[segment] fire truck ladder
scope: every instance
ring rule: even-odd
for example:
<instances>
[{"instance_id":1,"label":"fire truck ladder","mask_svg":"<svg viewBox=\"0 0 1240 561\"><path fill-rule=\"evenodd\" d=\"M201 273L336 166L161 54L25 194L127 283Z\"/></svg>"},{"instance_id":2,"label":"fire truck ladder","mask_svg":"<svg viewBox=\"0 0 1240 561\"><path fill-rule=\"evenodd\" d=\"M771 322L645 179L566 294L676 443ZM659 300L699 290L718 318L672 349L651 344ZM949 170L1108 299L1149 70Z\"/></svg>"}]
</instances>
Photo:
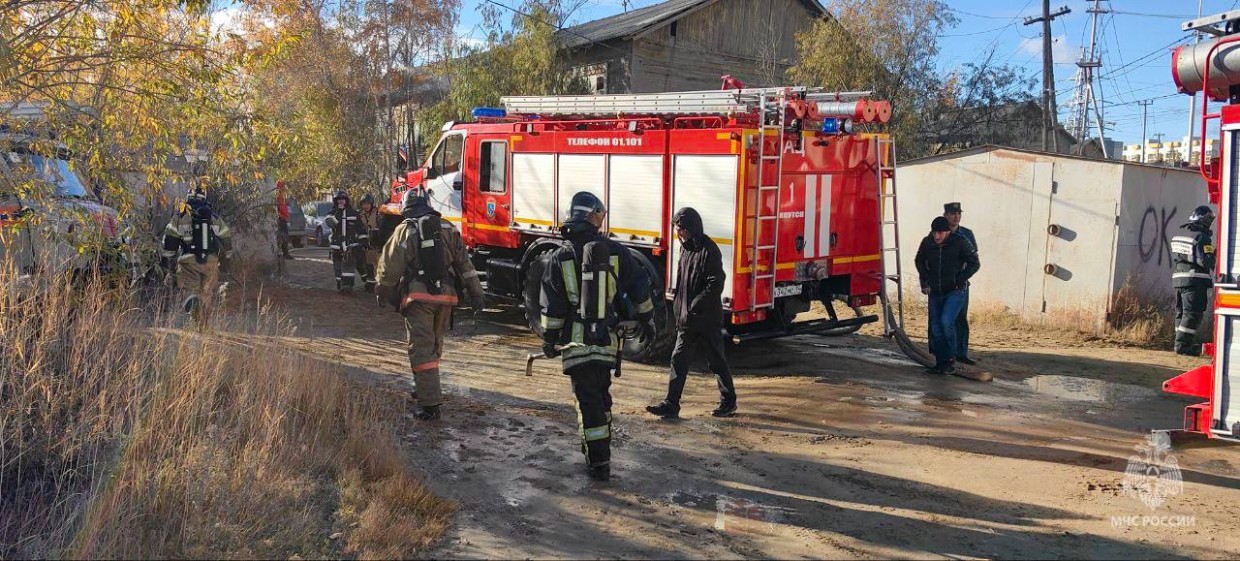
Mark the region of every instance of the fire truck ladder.
<instances>
[{"instance_id":1,"label":"fire truck ladder","mask_svg":"<svg viewBox=\"0 0 1240 561\"><path fill-rule=\"evenodd\" d=\"M501 104L510 113L524 114L592 116L643 115L747 114L755 109L772 110L772 103L785 103L791 94L804 95L807 101L854 101L868 96L872 92L827 92L819 88L793 87L735 89L643 94L617 94L566 96L509 96L501 98Z\"/></svg>"},{"instance_id":2,"label":"fire truck ladder","mask_svg":"<svg viewBox=\"0 0 1240 561\"><path fill-rule=\"evenodd\" d=\"M880 190L879 219L880 223L881 269L883 280L880 294L883 300L884 314L884 335L891 336L895 330L903 328L903 288L900 253L897 196L895 172L896 168L896 155L893 138L879 135L876 139ZM895 303L890 302L888 286L889 282L894 284ZM892 235L888 238L888 226ZM889 267L889 258L894 267Z\"/></svg>"},{"instance_id":3,"label":"fire truck ladder","mask_svg":"<svg viewBox=\"0 0 1240 561\"><path fill-rule=\"evenodd\" d=\"M757 188L752 234L750 280L750 301L753 309L773 308L774 304L774 294L779 245L778 224L781 205L782 155L783 135L785 131L785 89L764 90L760 95L758 107L760 120L758 145ZM762 233L767 227L771 233L771 243L764 246ZM774 203L772 207L764 205L766 193L774 193ZM760 292L757 285L763 280L769 280L768 289ZM775 166L774 174L767 173L768 162ZM768 133L775 138L773 143L767 143ZM770 256L768 261L761 256L768 251ZM774 150L774 154L769 149L770 145Z\"/></svg>"},{"instance_id":4,"label":"fire truck ladder","mask_svg":"<svg viewBox=\"0 0 1240 561\"><path fill-rule=\"evenodd\" d=\"M913 343L903 329L904 312L903 303L903 280L899 239L899 228L896 179L896 153L894 139L880 135L876 140L880 194L878 209L880 228L880 256L882 284L879 294L883 310L884 335L894 339L901 350L911 359L926 367L934 366L935 359L919 346ZM892 302L892 293L890 289L894 289L894 302Z\"/></svg>"}]
</instances>

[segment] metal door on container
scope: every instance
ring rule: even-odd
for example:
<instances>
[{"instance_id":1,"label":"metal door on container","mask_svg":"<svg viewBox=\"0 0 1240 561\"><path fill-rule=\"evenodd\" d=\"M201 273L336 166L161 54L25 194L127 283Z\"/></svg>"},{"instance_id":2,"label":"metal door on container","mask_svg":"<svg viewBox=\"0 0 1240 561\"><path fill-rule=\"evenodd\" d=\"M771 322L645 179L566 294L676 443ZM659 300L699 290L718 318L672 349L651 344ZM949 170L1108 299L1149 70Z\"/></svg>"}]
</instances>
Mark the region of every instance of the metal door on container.
<instances>
[{"instance_id":1,"label":"metal door on container","mask_svg":"<svg viewBox=\"0 0 1240 561\"><path fill-rule=\"evenodd\" d=\"M502 138L492 139L483 138L476 145L478 165L476 171L471 169L466 173L467 193L465 213L469 228L473 230L473 241L479 244L506 247L512 232L511 192L509 188L509 152L507 140ZM468 161L476 160L471 156Z\"/></svg>"},{"instance_id":2,"label":"metal door on container","mask_svg":"<svg viewBox=\"0 0 1240 561\"><path fill-rule=\"evenodd\" d=\"M452 131L444 135L433 152L429 163L426 184L432 191L430 205L442 214L444 219L460 224L462 217L462 195L463 185L462 170L465 136L463 132Z\"/></svg>"}]
</instances>

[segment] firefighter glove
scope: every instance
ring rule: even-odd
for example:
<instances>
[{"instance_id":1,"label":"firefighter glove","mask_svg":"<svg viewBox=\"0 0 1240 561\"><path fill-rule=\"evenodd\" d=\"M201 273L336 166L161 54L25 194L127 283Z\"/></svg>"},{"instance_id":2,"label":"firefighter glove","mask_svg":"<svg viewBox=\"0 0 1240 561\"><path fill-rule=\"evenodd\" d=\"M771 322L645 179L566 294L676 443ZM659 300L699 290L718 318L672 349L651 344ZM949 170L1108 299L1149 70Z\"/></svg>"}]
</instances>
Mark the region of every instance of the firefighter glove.
<instances>
[{"instance_id":1,"label":"firefighter glove","mask_svg":"<svg viewBox=\"0 0 1240 561\"><path fill-rule=\"evenodd\" d=\"M560 351L556 347L555 342L544 342L542 347L543 353L546 358L555 358L560 355Z\"/></svg>"},{"instance_id":2,"label":"firefighter glove","mask_svg":"<svg viewBox=\"0 0 1240 561\"><path fill-rule=\"evenodd\" d=\"M470 306L473 310L475 315L480 312L487 307L487 300L485 295L477 295L479 296L472 297L470 301Z\"/></svg>"}]
</instances>

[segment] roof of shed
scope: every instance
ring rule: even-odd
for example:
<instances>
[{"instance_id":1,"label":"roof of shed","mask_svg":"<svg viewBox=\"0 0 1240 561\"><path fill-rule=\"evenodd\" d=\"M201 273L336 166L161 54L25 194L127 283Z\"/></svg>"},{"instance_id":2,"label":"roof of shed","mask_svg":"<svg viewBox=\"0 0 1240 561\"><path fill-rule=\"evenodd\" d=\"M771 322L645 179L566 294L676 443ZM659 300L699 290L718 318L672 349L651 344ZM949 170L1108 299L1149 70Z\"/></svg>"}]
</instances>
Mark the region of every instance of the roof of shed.
<instances>
[{"instance_id":1,"label":"roof of shed","mask_svg":"<svg viewBox=\"0 0 1240 561\"><path fill-rule=\"evenodd\" d=\"M676 19L689 12L719 0L669 0L664 2L624 13L568 27L558 32L565 48L577 48L593 43L636 36ZM823 15L828 15L827 10L816 0L800 0L806 7Z\"/></svg>"}]
</instances>

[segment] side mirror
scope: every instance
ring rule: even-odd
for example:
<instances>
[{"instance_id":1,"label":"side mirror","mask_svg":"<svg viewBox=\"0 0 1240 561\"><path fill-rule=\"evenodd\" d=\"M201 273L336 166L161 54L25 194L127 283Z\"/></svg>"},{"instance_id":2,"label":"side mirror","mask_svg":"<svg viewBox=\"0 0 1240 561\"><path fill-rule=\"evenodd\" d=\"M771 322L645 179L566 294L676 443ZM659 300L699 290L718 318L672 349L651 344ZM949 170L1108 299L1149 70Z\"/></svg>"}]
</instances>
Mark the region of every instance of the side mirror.
<instances>
[{"instance_id":1,"label":"side mirror","mask_svg":"<svg viewBox=\"0 0 1240 561\"><path fill-rule=\"evenodd\" d=\"M463 182L462 178L459 173L452 183L454 191L463 191Z\"/></svg>"},{"instance_id":2,"label":"side mirror","mask_svg":"<svg viewBox=\"0 0 1240 561\"><path fill-rule=\"evenodd\" d=\"M439 175L434 167L427 167L424 178L429 179L433 179L439 176Z\"/></svg>"}]
</instances>

